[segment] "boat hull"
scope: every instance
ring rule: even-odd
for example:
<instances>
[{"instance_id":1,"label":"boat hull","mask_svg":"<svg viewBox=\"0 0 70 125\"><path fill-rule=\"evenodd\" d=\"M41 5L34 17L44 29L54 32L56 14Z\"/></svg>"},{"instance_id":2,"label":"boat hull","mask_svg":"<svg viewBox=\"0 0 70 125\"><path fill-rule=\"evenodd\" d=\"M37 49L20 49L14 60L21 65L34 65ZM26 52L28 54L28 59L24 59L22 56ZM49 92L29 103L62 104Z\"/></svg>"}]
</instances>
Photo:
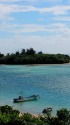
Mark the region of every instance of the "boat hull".
<instances>
[{"instance_id":1,"label":"boat hull","mask_svg":"<svg viewBox=\"0 0 70 125\"><path fill-rule=\"evenodd\" d=\"M13 99L14 104L15 103L24 102L30 101L34 101L38 99L38 96L29 96L31 97L22 98L18 99L20 98Z\"/></svg>"}]
</instances>

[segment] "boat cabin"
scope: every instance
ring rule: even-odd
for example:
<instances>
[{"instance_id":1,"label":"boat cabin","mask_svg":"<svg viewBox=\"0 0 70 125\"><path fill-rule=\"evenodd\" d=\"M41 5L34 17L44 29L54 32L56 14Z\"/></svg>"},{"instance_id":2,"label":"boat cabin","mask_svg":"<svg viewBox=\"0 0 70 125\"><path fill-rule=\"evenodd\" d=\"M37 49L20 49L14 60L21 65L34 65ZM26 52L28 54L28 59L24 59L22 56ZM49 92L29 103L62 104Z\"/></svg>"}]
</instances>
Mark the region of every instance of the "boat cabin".
<instances>
[{"instance_id":1,"label":"boat cabin","mask_svg":"<svg viewBox=\"0 0 70 125\"><path fill-rule=\"evenodd\" d=\"M23 97L21 96L19 96L19 99L23 99Z\"/></svg>"}]
</instances>

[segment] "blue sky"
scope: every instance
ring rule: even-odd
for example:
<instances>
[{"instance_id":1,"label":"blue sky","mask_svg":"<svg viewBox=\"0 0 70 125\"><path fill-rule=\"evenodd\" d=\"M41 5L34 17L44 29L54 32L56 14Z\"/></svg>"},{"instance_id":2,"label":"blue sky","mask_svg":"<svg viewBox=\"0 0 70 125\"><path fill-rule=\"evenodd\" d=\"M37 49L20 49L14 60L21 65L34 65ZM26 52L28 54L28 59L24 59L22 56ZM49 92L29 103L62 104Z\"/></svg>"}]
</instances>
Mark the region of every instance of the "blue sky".
<instances>
[{"instance_id":1,"label":"blue sky","mask_svg":"<svg viewBox=\"0 0 70 125\"><path fill-rule=\"evenodd\" d=\"M11 53L17 51L21 51L22 48L26 48L25 49L33 47L36 51L42 51L45 53L60 53L69 54L70 52L70 0L0 0L0 52L3 53Z\"/></svg>"}]
</instances>

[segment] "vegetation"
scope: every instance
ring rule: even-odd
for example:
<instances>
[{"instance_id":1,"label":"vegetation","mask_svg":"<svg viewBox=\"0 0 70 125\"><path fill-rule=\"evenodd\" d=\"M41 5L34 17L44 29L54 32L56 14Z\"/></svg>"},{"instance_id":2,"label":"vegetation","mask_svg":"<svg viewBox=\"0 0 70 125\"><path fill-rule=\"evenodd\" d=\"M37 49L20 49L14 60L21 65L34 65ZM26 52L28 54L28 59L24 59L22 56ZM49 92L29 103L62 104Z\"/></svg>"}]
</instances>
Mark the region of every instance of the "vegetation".
<instances>
[{"instance_id":1,"label":"vegetation","mask_svg":"<svg viewBox=\"0 0 70 125\"><path fill-rule=\"evenodd\" d=\"M68 110L64 108L60 110L58 110L56 116L53 117L53 115L52 117L50 113L50 115L46 115L48 114L46 111L46 114L42 116L34 117L30 114L28 113L26 113L21 116L19 116L19 111L15 110L11 107L7 105L5 106L1 106L0 109L0 125L70 125L70 111L68 111Z\"/></svg>"},{"instance_id":2,"label":"vegetation","mask_svg":"<svg viewBox=\"0 0 70 125\"><path fill-rule=\"evenodd\" d=\"M21 52L18 51L13 54L14 53L10 54L9 53L6 55L0 53L0 64L56 64L69 63L70 59L70 57L68 55L58 54L43 54L41 51L37 53L36 52L33 48L31 48L26 50L24 49L23 48Z\"/></svg>"}]
</instances>

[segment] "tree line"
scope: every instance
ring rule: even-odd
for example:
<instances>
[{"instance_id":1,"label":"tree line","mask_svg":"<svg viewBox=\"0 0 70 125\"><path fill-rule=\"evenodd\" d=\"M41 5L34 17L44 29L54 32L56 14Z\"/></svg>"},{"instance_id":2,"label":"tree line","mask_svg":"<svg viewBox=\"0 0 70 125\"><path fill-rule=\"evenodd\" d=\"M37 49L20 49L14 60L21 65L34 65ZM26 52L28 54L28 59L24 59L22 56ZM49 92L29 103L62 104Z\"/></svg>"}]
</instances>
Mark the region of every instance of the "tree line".
<instances>
[{"instance_id":1,"label":"tree line","mask_svg":"<svg viewBox=\"0 0 70 125\"><path fill-rule=\"evenodd\" d=\"M34 117L30 114L29 113L25 113L21 115L20 116L20 112L18 110L14 110L13 107L11 107L7 105L5 106L0 106L0 125L70 125L70 111L65 108L63 108L59 110L57 110L57 112L55 116L51 115L51 112L45 112L45 114L41 115L37 116L39 117Z\"/></svg>"},{"instance_id":2,"label":"tree line","mask_svg":"<svg viewBox=\"0 0 70 125\"><path fill-rule=\"evenodd\" d=\"M11 54L9 53L6 54L8 55L5 55L1 53L0 54L0 64L19 64L17 65L22 64L56 64L69 63L70 61L70 57L68 55L60 54L45 54L41 51L37 53L33 48L29 48L31 49L25 49L27 50L23 49L22 48L21 52L17 51L16 52Z\"/></svg>"}]
</instances>

